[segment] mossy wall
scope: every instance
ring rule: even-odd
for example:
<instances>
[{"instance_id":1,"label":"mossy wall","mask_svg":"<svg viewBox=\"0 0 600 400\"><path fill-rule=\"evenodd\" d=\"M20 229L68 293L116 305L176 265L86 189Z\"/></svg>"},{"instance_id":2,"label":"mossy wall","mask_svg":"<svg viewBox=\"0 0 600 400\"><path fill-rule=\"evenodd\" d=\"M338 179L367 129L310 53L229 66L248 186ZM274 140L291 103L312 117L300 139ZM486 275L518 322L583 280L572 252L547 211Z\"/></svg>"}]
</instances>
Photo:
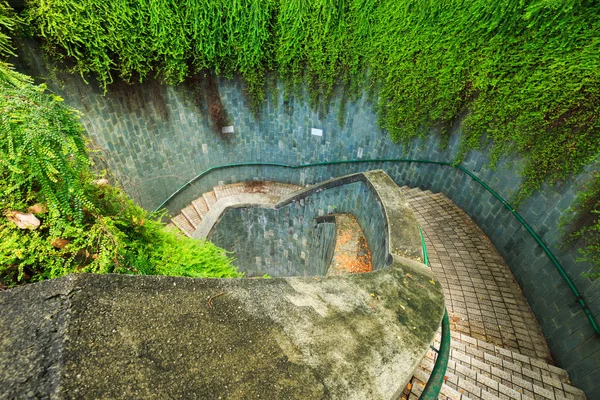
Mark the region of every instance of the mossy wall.
<instances>
[{"instance_id":1,"label":"mossy wall","mask_svg":"<svg viewBox=\"0 0 600 400\"><path fill-rule=\"evenodd\" d=\"M20 47L20 59L15 62L21 71L45 81L72 106L83 112L82 120L91 138L101 151L105 164L133 198L146 208L153 209L185 183L210 167L229 163L252 162L271 162L299 164L339 160L385 158L405 158L453 161L459 150L461 131L459 122L453 126L450 142L444 149L438 140L417 141L406 148L392 143L386 133L379 128L372 101L366 96L347 104L343 116L338 115L339 94L335 97L329 113L322 115L310 109L306 96L284 97L282 90L270 91L259 115L253 115L246 103L246 97L239 80L218 80L219 94L234 132L228 141L212 130L208 115L207 95L194 84L170 87L151 81L141 85L111 85L105 97L95 85L86 85L80 77L53 72L42 59L40 50L33 42ZM557 363L568 369L574 384L585 390L589 398L600 397L600 339L596 338L574 297L540 248L509 211L469 177L454 168L412 163L370 163L358 165L339 165L292 170L275 167L244 167L217 171L196 182L167 205L173 213L214 185L254 179L270 179L298 184L316 183L329 178L363 170L382 168L400 185L418 186L445 193L471 216L491 239L510 266L539 321ZM582 277L590 266L578 262L575 248L561 248L559 221L586 177L580 176L555 187L544 187L529 198L519 207L519 211L550 247L586 298L594 315L600 314L600 282ZM490 159L486 152L471 151L462 164L475 173L509 201L521 182L519 174L525 164L519 159L503 159L496 170L487 167Z\"/></svg>"}]
</instances>

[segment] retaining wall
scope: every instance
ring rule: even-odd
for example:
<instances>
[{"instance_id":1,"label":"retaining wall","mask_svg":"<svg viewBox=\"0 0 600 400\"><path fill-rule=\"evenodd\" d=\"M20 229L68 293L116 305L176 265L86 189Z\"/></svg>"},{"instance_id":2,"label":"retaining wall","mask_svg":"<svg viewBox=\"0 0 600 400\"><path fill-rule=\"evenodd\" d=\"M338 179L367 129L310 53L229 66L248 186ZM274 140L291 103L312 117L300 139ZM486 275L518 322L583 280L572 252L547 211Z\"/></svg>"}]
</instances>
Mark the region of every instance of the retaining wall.
<instances>
[{"instance_id":1,"label":"retaining wall","mask_svg":"<svg viewBox=\"0 0 600 400\"><path fill-rule=\"evenodd\" d=\"M304 276L325 275L329 266L326 257L328 250L335 242L335 237L328 229L324 235L316 235L316 218L330 213L351 213L356 217L363 230L373 257L373 267L377 269L385 266L388 254L387 235L387 224L381 203L371 187L363 182L350 182L337 186L345 181L345 178L323 185L322 190L301 193L285 200L275 208L253 207L240 207L227 209L213 228L207 238L219 246L234 252L235 264L249 276L259 276L266 274L273 276Z\"/></svg>"},{"instance_id":2,"label":"retaining wall","mask_svg":"<svg viewBox=\"0 0 600 400\"><path fill-rule=\"evenodd\" d=\"M53 72L43 61L38 46L31 41L20 47L21 59L15 62L20 70L42 80L48 80L51 88L64 97L66 102L84 113L82 121L94 143L102 150L106 165L116 176L130 195L148 209L153 209L181 186L208 168L226 163L249 162L275 162L296 164L355 159L386 158L406 158L454 161L460 141L460 126L456 123L450 143L443 149L434 137L405 147L394 144L378 126L373 104L366 96L346 105L343 125L338 123L339 95L329 113L322 115L310 109L305 96L284 97L282 90L270 93L259 116L253 115L247 107L240 80L218 80L220 95L234 131L231 140L225 140L211 129L204 94L188 86L169 87L153 82L131 86L123 84L114 85L105 97L94 84L86 85L80 77ZM216 184L256 179L267 179L298 184L310 184L353 172L382 168L400 185L416 186L445 193L471 216L495 244L510 266L540 323L556 362L568 370L575 385L585 390L590 398L600 398L600 339L596 337L571 293L544 253L527 232L505 208L479 185L455 168L411 163L371 163L373 164L329 166L294 170L275 167L244 167L214 172L192 185L168 205L173 213ZM538 190L518 210L550 247L586 298L594 315L600 314L600 282L582 277L590 265L578 262L575 249L562 249L558 221L586 178L585 174L563 184ZM486 165L491 161L487 152L471 151L462 164L509 200L521 181L519 173L524 164L518 159L502 160L495 171Z\"/></svg>"}]
</instances>

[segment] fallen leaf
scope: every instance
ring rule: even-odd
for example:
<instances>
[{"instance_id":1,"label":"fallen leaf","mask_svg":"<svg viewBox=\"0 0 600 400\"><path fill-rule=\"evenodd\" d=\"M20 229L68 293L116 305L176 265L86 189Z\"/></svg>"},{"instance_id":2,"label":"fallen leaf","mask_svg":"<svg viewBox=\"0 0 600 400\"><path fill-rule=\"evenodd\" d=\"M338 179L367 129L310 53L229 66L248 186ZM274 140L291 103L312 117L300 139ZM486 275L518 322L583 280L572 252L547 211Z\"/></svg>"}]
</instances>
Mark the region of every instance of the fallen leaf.
<instances>
[{"instance_id":1,"label":"fallen leaf","mask_svg":"<svg viewBox=\"0 0 600 400\"><path fill-rule=\"evenodd\" d=\"M109 183L108 179L103 178L101 179L93 180L92 183L98 186L104 186L109 184Z\"/></svg>"},{"instance_id":2,"label":"fallen leaf","mask_svg":"<svg viewBox=\"0 0 600 400\"><path fill-rule=\"evenodd\" d=\"M15 211L7 211L5 214L8 219L17 225L21 229L25 229L34 230L38 228L41 223L39 219L30 213L25 214Z\"/></svg>"},{"instance_id":3,"label":"fallen leaf","mask_svg":"<svg viewBox=\"0 0 600 400\"><path fill-rule=\"evenodd\" d=\"M37 203L30 207L29 207L28 211L31 213L36 214L44 213L48 211L48 209L46 205L41 203Z\"/></svg>"},{"instance_id":4,"label":"fallen leaf","mask_svg":"<svg viewBox=\"0 0 600 400\"><path fill-rule=\"evenodd\" d=\"M65 239L59 238L54 240L53 239L52 246L56 248L61 249L67 246L70 242L68 239Z\"/></svg>"}]
</instances>

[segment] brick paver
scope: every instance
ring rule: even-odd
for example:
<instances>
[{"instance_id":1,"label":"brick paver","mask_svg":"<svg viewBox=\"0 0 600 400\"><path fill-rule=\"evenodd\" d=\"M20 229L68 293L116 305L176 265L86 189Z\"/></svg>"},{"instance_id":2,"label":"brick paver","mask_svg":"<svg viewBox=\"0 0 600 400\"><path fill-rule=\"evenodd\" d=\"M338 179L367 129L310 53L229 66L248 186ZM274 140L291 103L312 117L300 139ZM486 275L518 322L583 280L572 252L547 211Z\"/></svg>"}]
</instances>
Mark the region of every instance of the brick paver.
<instances>
[{"instance_id":1,"label":"brick paver","mask_svg":"<svg viewBox=\"0 0 600 400\"><path fill-rule=\"evenodd\" d=\"M426 242L431 266L444 289L452 331L462 333L522 354L552 362L551 356L539 325L508 266L490 241L469 216L444 195L413 189L403 189L422 227Z\"/></svg>"}]
</instances>

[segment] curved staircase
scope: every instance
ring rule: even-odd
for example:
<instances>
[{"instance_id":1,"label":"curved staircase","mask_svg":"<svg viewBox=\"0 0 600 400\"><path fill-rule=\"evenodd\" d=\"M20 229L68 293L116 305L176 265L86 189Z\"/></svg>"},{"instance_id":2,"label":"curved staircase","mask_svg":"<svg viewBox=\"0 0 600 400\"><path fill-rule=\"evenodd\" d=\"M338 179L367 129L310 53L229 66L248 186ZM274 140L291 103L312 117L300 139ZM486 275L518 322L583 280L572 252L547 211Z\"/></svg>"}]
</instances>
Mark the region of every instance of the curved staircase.
<instances>
[{"instance_id":1,"label":"curved staircase","mask_svg":"<svg viewBox=\"0 0 600 400\"><path fill-rule=\"evenodd\" d=\"M464 400L475 399L494 400L541 400L586 399L584 392L571 385L567 371L555 366L538 323L508 266L490 241L469 216L443 194L404 186L402 190L423 229L432 269L443 287L451 326L451 342L450 359L439 399ZM235 204L259 203L274 204L282 198L304 187L274 182L244 182L214 187L213 191L204 194L174 217L169 225L176 227L187 236L202 238L209 232L201 224L212 225L224 207ZM412 400L418 399L428 379L436 359L440 332L400 398Z\"/></svg>"},{"instance_id":2,"label":"curved staircase","mask_svg":"<svg viewBox=\"0 0 600 400\"><path fill-rule=\"evenodd\" d=\"M568 373L554 365L538 323L509 268L493 245L469 216L443 194L417 188L401 187L423 230L432 268L443 287L451 326L451 342L450 359L439 399L465 400L470 399L542 400L586 399L584 392L570 385ZM437 355L433 348L427 354L401 397L409 400L418 399L431 372ZM439 334L432 347L439 348Z\"/></svg>"},{"instance_id":3,"label":"curved staircase","mask_svg":"<svg viewBox=\"0 0 600 400\"><path fill-rule=\"evenodd\" d=\"M271 181L249 181L245 182L215 186L212 191L203 194L189 205L182 209L180 213L172 218L168 226L175 227L188 237L205 238L209 229L225 207L237 204L248 204L252 203L275 204L283 197L303 188L302 186Z\"/></svg>"}]
</instances>

